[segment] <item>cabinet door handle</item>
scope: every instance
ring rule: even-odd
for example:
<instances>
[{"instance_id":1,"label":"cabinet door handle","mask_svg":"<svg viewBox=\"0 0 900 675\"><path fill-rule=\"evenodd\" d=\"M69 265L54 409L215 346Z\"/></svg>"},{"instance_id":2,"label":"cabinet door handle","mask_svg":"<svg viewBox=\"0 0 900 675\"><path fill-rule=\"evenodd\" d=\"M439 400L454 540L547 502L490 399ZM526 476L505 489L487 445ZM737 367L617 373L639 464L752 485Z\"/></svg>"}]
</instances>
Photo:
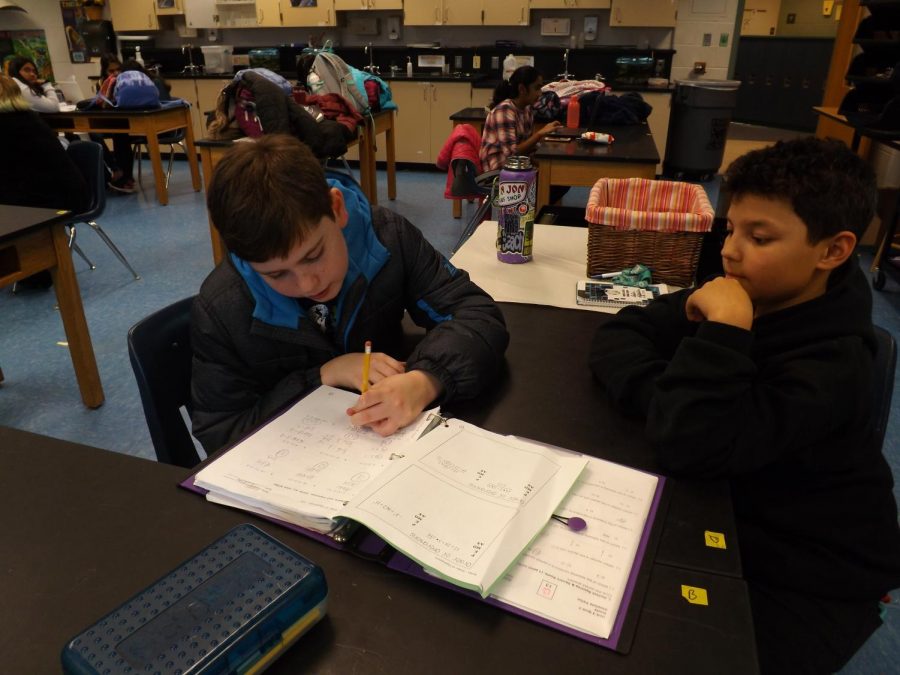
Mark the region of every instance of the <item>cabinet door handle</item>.
<instances>
[{"instance_id":1,"label":"cabinet door handle","mask_svg":"<svg viewBox=\"0 0 900 675\"><path fill-rule=\"evenodd\" d=\"M525 7L523 6L520 11L520 23L521 25L525 25Z\"/></svg>"},{"instance_id":2,"label":"cabinet door handle","mask_svg":"<svg viewBox=\"0 0 900 675\"><path fill-rule=\"evenodd\" d=\"M258 23L262 24L264 15L263 10L261 7L258 11Z\"/></svg>"},{"instance_id":3,"label":"cabinet door handle","mask_svg":"<svg viewBox=\"0 0 900 675\"><path fill-rule=\"evenodd\" d=\"M439 24L441 23L440 12L440 7L436 5L434 12L435 20L435 24Z\"/></svg>"},{"instance_id":4,"label":"cabinet door handle","mask_svg":"<svg viewBox=\"0 0 900 675\"><path fill-rule=\"evenodd\" d=\"M437 91L436 86L432 84L431 86L430 84L432 91L432 99L435 103L437 101L437 97L436 93Z\"/></svg>"},{"instance_id":5,"label":"cabinet door handle","mask_svg":"<svg viewBox=\"0 0 900 675\"><path fill-rule=\"evenodd\" d=\"M148 13L148 19L147 26L148 28L152 28L152 15Z\"/></svg>"},{"instance_id":6,"label":"cabinet door handle","mask_svg":"<svg viewBox=\"0 0 900 675\"><path fill-rule=\"evenodd\" d=\"M426 84L423 84L423 101L427 103L428 101L427 95L428 83L424 83Z\"/></svg>"},{"instance_id":7,"label":"cabinet door handle","mask_svg":"<svg viewBox=\"0 0 900 675\"><path fill-rule=\"evenodd\" d=\"M444 24L450 23L449 22L449 8L444 9Z\"/></svg>"}]
</instances>

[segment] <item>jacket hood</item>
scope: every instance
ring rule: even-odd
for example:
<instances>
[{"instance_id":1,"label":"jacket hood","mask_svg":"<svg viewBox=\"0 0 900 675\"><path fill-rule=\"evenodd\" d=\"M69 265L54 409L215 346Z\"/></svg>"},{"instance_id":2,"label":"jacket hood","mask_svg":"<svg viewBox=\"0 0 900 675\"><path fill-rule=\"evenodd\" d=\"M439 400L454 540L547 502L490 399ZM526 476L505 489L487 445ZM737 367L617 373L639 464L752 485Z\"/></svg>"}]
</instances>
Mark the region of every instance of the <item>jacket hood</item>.
<instances>
[{"instance_id":1,"label":"jacket hood","mask_svg":"<svg viewBox=\"0 0 900 675\"><path fill-rule=\"evenodd\" d=\"M336 302L336 314L340 317L349 288L362 276L369 284L388 259L390 254L377 238L372 227L371 207L364 193L351 176L329 171L326 176L329 187L335 187L342 191L349 221L342 232L348 251L348 269ZM247 261L231 252L230 257L235 267L244 280L255 302L253 318L271 325L288 328L296 328L306 313L298 299L282 295L269 286Z\"/></svg>"},{"instance_id":2,"label":"jacket hood","mask_svg":"<svg viewBox=\"0 0 900 675\"><path fill-rule=\"evenodd\" d=\"M766 331L754 331L756 348L766 352L770 350L779 352L815 340L858 336L872 353L876 352L877 344L871 323L872 307L872 297L868 282L854 254L848 261L831 273L825 294L804 303L778 311L754 321L754 326L765 325ZM789 324L790 329L779 330L780 324ZM803 317L803 322L797 321L797 317ZM799 330L804 325L806 330Z\"/></svg>"}]
</instances>

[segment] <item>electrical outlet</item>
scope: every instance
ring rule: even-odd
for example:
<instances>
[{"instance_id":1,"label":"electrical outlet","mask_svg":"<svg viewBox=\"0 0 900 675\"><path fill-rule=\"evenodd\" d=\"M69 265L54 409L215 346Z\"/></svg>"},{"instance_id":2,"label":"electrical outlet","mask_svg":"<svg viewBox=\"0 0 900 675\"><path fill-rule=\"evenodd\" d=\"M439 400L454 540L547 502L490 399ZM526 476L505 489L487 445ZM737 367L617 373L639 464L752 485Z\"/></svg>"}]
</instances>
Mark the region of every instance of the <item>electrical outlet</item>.
<instances>
[{"instance_id":1,"label":"electrical outlet","mask_svg":"<svg viewBox=\"0 0 900 675\"><path fill-rule=\"evenodd\" d=\"M473 70L479 70L481 67L481 57L478 55L474 55L472 58L472 66Z\"/></svg>"},{"instance_id":2,"label":"electrical outlet","mask_svg":"<svg viewBox=\"0 0 900 675\"><path fill-rule=\"evenodd\" d=\"M500 63L499 56L492 56L491 59L491 70L495 70L499 69Z\"/></svg>"},{"instance_id":3,"label":"electrical outlet","mask_svg":"<svg viewBox=\"0 0 900 675\"><path fill-rule=\"evenodd\" d=\"M711 46L712 37L712 33L704 33L702 37L702 46L706 47Z\"/></svg>"},{"instance_id":4,"label":"electrical outlet","mask_svg":"<svg viewBox=\"0 0 900 675\"><path fill-rule=\"evenodd\" d=\"M719 46L722 47L728 47L729 33L721 33L720 35L719 42Z\"/></svg>"},{"instance_id":5,"label":"electrical outlet","mask_svg":"<svg viewBox=\"0 0 900 675\"><path fill-rule=\"evenodd\" d=\"M590 16L584 18L584 41L592 41L596 39L598 23L598 17Z\"/></svg>"}]
</instances>

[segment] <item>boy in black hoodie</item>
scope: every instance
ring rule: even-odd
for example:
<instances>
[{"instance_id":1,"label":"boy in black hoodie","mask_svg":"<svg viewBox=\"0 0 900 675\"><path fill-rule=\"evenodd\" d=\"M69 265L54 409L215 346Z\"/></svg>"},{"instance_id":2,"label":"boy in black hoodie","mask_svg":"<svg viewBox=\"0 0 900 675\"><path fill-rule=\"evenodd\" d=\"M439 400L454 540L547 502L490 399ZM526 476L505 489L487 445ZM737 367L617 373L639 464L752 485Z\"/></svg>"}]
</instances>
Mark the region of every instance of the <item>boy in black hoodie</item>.
<instances>
[{"instance_id":1,"label":"boy in black hoodie","mask_svg":"<svg viewBox=\"0 0 900 675\"><path fill-rule=\"evenodd\" d=\"M744 155L730 166L724 179L732 197L722 258L725 275L695 288L662 297L644 309L627 308L596 333L590 367L618 405L644 416L663 468L679 476L730 478L737 519L745 577L748 581L761 667L764 673L821 673L838 671L880 624L878 599L900 584L900 534L891 473L873 430L873 357L876 347L871 318L871 292L853 252L858 238L873 216L877 190L871 169L841 143L810 138L782 143Z\"/></svg>"}]
</instances>

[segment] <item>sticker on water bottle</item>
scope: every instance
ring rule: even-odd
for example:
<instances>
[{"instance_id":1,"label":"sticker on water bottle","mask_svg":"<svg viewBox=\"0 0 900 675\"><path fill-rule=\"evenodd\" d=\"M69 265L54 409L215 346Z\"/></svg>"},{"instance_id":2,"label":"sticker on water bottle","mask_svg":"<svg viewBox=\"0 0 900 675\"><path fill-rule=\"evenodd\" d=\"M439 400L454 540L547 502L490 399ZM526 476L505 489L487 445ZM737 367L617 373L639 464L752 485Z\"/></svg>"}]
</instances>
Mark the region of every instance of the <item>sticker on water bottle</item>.
<instances>
[{"instance_id":1,"label":"sticker on water bottle","mask_svg":"<svg viewBox=\"0 0 900 675\"><path fill-rule=\"evenodd\" d=\"M499 183L497 196L494 201L494 205L498 207L504 207L516 205L525 199L528 191L528 182L503 182Z\"/></svg>"}]
</instances>

